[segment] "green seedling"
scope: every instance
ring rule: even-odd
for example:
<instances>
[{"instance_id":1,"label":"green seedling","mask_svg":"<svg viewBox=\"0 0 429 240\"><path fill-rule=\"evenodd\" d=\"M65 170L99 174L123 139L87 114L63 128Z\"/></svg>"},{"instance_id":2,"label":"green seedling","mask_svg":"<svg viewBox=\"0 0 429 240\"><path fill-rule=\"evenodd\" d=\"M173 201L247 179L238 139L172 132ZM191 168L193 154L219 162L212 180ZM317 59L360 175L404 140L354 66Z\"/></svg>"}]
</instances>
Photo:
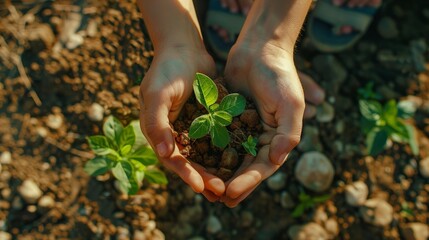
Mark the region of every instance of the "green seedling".
<instances>
[{"instance_id":1,"label":"green seedling","mask_svg":"<svg viewBox=\"0 0 429 240\"><path fill-rule=\"evenodd\" d=\"M377 101L373 100L359 100L359 107L362 115L361 122L361 126L366 136L366 146L370 155L376 155L383 151L389 139L396 142L409 144L414 155L417 155L419 151L418 144L416 139L414 127L403 120L409 118L414 114L406 109L398 106L395 100L388 101L384 106Z\"/></svg>"},{"instance_id":2,"label":"green seedling","mask_svg":"<svg viewBox=\"0 0 429 240\"><path fill-rule=\"evenodd\" d=\"M366 100L372 99L377 100L381 100L382 96L378 93L373 90L374 84L373 82L369 82L364 86L366 87L360 88L358 90L358 94L360 99L368 99Z\"/></svg>"},{"instance_id":3,"label":"green seedling","mask_svg":"<svg viewBox=\"0 0 429 240\"><path fill-rule=\"evenodd\" d=\"M150 183L167 184L167 179L163 172L154 167L158 162L157 158L153 150L147 144L146 140L141 132L138 121L132 121L128 126L124 127L120 121L111 115L103 125L103 131L104 135L99 135L91 136L87 138L90 147L97 156L85 164L84 170L92 176L96 176L104 174L110 171L119 182L121 191L131 195L136 194L145 177Z\"/></svg>"},{"instance_id":4,"label":"green seedling","mask_svg":"<svg viewBox=\"0 0 429 240\"><path fill-rule=\"evenodd\" d=\"M246 151L247 152L252 155L255 156L257 155L257 148L256 150L257 143L257 139L253 138L252 136L248 136L247 140L246 141L242 143L242 145Z\"/></svg>"},{"instance_id":5,"label":"green seedling","mask_svg":"<svg viewBox=\"0 0 429 240\"><path fill-rule=\"evenodd\" d=\"M296 218L302 216L304 212L308 209L313 208L318 204L322 203L330 199L330 195L328 194L319 196L315 196L313 197L307 194L303 191L302 190L298 197L299 201L299 204L297 205L292 213L292 217Z\"/></svg>"},{"instance_id":6,"label":"green seedling","mask_svg":"<svg viewBox=\"0 0 429 240\"><path fill-rule=\"evenodd\" d=\"M244 97L237 93L233 93L226 96L221 100L220 104L216 103L218 99L218 90L216 84L207 76L197 72L193 87L196 99L206 109L208 113L198 117L191 124L189 132L189 137L193 139L197 139L209 134L214 145L220 148L226 147L230 142L230 136L226 126L231 125L233 117L240 115L244 110L246 105L246 101ZM244 148L250 153L256 155L256 145L252 148L253 141L249 146L249 148ZM253 153L248 151L253 149Z\"/></svg>"}]
</instances>

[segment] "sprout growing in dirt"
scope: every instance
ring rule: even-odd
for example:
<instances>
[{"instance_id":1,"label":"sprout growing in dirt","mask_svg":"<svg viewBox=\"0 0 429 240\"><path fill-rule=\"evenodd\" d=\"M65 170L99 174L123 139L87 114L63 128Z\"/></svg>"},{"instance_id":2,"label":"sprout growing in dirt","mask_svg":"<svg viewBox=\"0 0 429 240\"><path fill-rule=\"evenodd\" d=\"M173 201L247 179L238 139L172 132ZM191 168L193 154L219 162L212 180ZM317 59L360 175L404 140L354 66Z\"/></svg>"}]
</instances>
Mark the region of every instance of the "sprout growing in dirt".
<instances>
[{"instance_id":1,"label":"sprout growing in dirt","mask_svg":"<svg viewBox=\"0 0 429 240\"><path fill-rule=\"evenodd\" d=\"M303 191L302 190L298 197L299 201L299 204L297 205L292 213L292 217L296 218L302 216L305 210L312 208L314 208L316 204L322 203L330 199L330 195L328 194L319 196L315 196L313 197L307 194Z\"/></svg>"},{"instance_id":2,"label":"sprout growing in dirt","mask_svg":"<svg viewBox=\"0 0 429 240\"><path fill-rule=\"evenodd\" d=\"M132 121L128 126L124 127L119 120L112 116L110 116L103 125L103 131L105 136L99 135L91 136L87 138L90 147L97 156L85 164L84 170L92 176L96 176L104 174L110 170L115 178L119 181L121 191L131 195L136 194L144 178L146 178L150 183L167 184L167 179L164 173L154 167L158 162L157 158L153 150L147 144L145 139L140 130L139 121Z\"/></svg>"},{"instance_id":3,"label":"sprout growing in dirt","mask_svg":"<svg viewBox=\"0 0 429 240\"><path fill-rule=\"evenodd\" d=\"M257 139L253 138L252 136L248 136L247 140L246 141L242 143L242 145L248 153L254 156L256 156L257 152L256 145L257 147Z\"/></svg>"},{"instance_id":4,"label":"sprout growing in dirt","mask_svg":"<svg viewBox=\"0 0 429 240\"><path fill-rule=\"evenodd\" d=\"M363 117L361 120L361 126L365 134L367 134L366 141L367 148L370 155L375 155L381 152L385 147L388 140L389 139L396 142L403 143L409 143L413 154L417 156L419 150L413 126L404 122L404 119L410 118L414 113L407 112L406 109L402 109L397 105L395 100L391 100L383 106L377 101L373 100L360 100L359 102L360 111Z\"/></svg>"},{"instance_id":5,"label":"sprout growing in dirt","mask_svg":"<svg viewBox=\"0 0 429 240\"><path fill-rule=\"evenodd\" d=\"M232 123L232 118L241 114L244 110L246 105L246 101L244 97L237 93L233 93L226 96L221 100L220 104L216 103L218 99L218 90L216 84L207 76L200 73L196 73L196 77L193 86L194 91L197 101L204 106L208 113L198 117L193 121L190 127L189 134L189 138L197 139L209 134L210 134L213 144L218 147L223 148L227 146L230 142L230 136L226 127ZM256 144L251 152L253 142L248 144L249 148L244 147L251 155L256 155Z\"/></svg>"}]
</instances>

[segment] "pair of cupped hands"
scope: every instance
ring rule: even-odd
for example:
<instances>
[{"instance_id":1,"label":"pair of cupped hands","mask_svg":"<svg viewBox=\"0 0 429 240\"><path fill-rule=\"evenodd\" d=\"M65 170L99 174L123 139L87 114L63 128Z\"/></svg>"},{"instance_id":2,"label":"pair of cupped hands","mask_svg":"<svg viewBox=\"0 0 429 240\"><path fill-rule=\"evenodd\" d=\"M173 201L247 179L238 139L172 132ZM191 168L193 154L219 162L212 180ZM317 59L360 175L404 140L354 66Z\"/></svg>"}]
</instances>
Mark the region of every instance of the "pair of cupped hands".
<instances>
[{"instance_id":1,"label":"pair of cupped hands","mask_svg":"<svg viewBox=\"0 0 429 240\"><path fill-rule=\"evenodd\" d=\"M164 166L177 174L197 193L201 193L211 202L219 201L230 207L235 207L249 195L264 180L278 170L285 161L289 152L299 143L301 134L303 117L310 117L315 114L315 106L324 100L323 93L313 81L306 75L297 72L294 63L292 54L272 44L267 44L259 49L235 46L231 49L225 68L224 77L229 90L249 96L255 101L261 118L264 130L258 140L258 153L256 157L248 155L244 158L242 164L231 179L226 182L208 172L204 167L188 160L181 154L173 136L173 130L170 123L175 121L185 103L192 93L192 86L196 71L215 78L216 70L214 61L205 49L198 49L184 46L167 48L157 51L150 68L142 82L140 90L140 113L141 129L156 153L160 161ZM309 92L304 98L304 90Z\"/></svg>"}]
</instances>

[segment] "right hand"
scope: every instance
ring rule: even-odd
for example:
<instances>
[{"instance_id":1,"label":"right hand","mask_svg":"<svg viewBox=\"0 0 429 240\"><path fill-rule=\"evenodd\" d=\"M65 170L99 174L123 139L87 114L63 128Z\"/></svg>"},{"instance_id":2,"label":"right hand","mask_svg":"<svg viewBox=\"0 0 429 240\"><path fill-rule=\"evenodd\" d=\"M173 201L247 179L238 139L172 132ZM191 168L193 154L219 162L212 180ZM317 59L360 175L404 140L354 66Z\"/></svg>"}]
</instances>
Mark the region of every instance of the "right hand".
<instances>
[{"instance_id":1,"label":"right hand","mask_svg":"<svg viewBox=\"0 0 429 240\"><path fill-rule=\"evenodd\" d=\"M192 93L192 85L196 72L201 72L213 77L215 73L215 65L213 60L209 54L204 50L198 50L185 47L175 47L177 48L162 49L157 52L149 70L146 74L140 86L140 124L142 131L146 137L163 165L177 174L196 192L204 194L208 200L214 201L224 194L225 188L224 182L220 179L208 173L202 166L190 162L180 153L175 141L170 123L176 120L182 108L189 97Z\"/></svg>"}]
</instances>

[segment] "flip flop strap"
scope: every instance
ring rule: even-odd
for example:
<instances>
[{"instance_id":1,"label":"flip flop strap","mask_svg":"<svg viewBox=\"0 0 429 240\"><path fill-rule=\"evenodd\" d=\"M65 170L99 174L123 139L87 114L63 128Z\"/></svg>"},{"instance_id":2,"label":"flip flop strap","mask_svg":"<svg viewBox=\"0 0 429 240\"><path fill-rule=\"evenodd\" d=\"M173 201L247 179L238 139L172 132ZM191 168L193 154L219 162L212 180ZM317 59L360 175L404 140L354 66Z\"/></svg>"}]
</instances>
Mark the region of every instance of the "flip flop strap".
<instances>
[{"instance_id":1,"label":"flip flop strap","mask_svg":"<svg viewBox=\"0 0 429 240\"><path fill-rule=\"evenodd\" d=\"M372 20L372 15L363 13L353 9L346 9L341 7L335 6L330 3L325 1L319 0L314 10L313 11L314 17L318 18L332 25L337 27L346 26L352 26L356 30L363 32L367 29Z\"/></svg>"}]
</instances>

